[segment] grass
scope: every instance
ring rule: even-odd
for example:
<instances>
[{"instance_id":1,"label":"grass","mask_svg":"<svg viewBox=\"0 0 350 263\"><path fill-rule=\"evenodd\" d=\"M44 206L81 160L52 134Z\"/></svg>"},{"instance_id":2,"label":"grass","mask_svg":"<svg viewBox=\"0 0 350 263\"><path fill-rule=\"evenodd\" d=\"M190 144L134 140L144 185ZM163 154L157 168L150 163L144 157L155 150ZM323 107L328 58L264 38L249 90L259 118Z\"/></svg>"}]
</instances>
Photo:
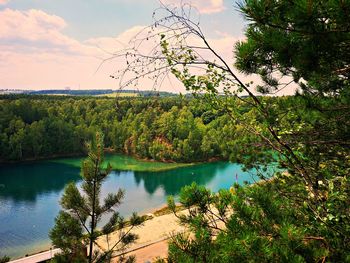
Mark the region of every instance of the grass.
<instances>
[{"instance_id":1,"label":"grass","mask_svg":"<svg viewBox=\"0 0 350 263\"><path fill-rule=\"evenodd\" d=\"M195 165L192 163L167 163L150 161L140 160L136 159L132 157L120 154L106 154L105 159L105 163L109 162L114 170L132 171L145 172L158 172L170 170L188 166ZM84 158L64 158L60 159L55 159L50 162L56 162L71 165L76 167L80 167L81 163Z\"/></svg>"},{"instance_id":2,"label":"grass","mask_svg":"<svg viewBox=\"0 0 350 263\"><path fill-rule=\"evenodd\" d=\"M131 93L123 92L125 93L121 92L115 92L113 93L105 94L95 95L98 97L109 97L113 98L118 97L137 97L141 95L138 93Z\"/></svg>"},{"instance_id":3,"label":"grass","mask_svg":"<svg viewBox=\"0 0 350 263\"><path fill-rule=\"evenodd\" d=\"M194 164L180 163L168 163L156 162L150 161L138 160L129 156L117 154L108 154L105 159L108 162L112 165L113 169L122 170L127 170L145 172L156 172L169 170L192 165Z\"/></svg>"},{"instance_id":4,"label":"grass","mask_svg":"<svg viewBox=\"0 0 350 263\"><path fill-rule=\"evenodd\" d=\"M160 216L170 214L174 212L167 206L164 206L164 207L157 210L152 213L153 215L157 217ZM181 205L176 205L176 209L175 207L176 212L180 211L185 210L185 207Z\"/></svg>"}]
</instances>

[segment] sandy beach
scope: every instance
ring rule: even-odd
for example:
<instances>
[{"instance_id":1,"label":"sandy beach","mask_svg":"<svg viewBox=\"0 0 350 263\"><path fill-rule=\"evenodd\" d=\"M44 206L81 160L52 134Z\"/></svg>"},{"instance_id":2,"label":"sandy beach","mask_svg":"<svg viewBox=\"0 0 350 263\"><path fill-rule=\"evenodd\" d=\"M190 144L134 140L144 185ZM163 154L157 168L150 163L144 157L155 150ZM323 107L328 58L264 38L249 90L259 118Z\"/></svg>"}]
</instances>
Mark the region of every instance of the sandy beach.
<instances>
[{"instance_id":1,"label":"sandy beach","mask_svg":"<svg viewBox=\"0 0 350 263\"><path fill-rule=\"evenodd\" d=\"M136 262L144 263L145 262L151 262L158 257L163 258L167 256L167 241L172 234L174 234L185 231L185 227L180 225L178 220L173 213L159 216L156 216L149 220L145 221L143 225L132 230L132 233L136 234L139 236L138 240L127 249L128 252L127 255L136 255ZM107 241L105 236L98 239L99 246L103 249L107 249ZM115 243L115 240L118 240L118 232L109 235L110 239L109 238L110 245Z\"/></svg>"}]
</instances>

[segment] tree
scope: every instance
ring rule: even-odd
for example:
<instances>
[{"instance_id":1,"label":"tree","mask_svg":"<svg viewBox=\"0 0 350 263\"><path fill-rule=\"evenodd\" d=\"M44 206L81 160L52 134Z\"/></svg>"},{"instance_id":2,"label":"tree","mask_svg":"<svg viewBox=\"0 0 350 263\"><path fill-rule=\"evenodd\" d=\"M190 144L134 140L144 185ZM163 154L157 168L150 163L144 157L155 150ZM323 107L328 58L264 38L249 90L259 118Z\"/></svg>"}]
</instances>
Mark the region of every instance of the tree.
<instances>
[{"instance_id":1,"label":"tree","mask_svg":"<svg viewBox=\"0 0 350 263\"><path fill-rule=\"evenodd\" d=\"M68 262L74 261L79 262L85 259L85 255L84 251L86 244L88 247L88 262L105 262L110 260L114 251L121 251L137 239L137 236L131 233L133 228L142 224L143 220L135 214L130 218L127 230L122 229L127 226L122 216L115 210L121 202L124 196L124 191L119 189L117 193L109 193L102 204L100 204L101 187L103 182L111 171L112 167L108 163L106 168L103 170L103 135L97 132L95 140L87 144L88 152L88 157L82 162L81 174L83 181L81 187L83 194L73 182L67 185L61 200L62 209L56 219L55 225L50 233L50 237L54 245L62 249L63 253L59 259ZM106 241L108 246L106 250L100 249L94 249L98 238L105 234ZM103 215L110 215L109 221L99 230L98 225ZM119 230L119 239L111 244L109 234Z\"/></svg>"},{"instance_id":2,"label":"tree","mask_svg":"<svg viewBox=\"0 0 350 263\"><path fill-rule=\"evenodd\" d=\"M211 102L213 109L225 111L239 132L238 138L233 138L229 145L239 146L230 155L230 160L237 160L245 164L247 168L254 168L260 171L261 178L267 178L265 174L270 163L278 163L288 174L277 173L269 184L278 185L278 196L271 197L272 201L285 200L287 209L294 209L295 214L306 212L308 217L301 219L295 216L295 223L301 220L303 225L295 224L306 239L309 233L327 243L327 252L321 260L342 261L350 260L348 252L350 231L349 203L350 141L349 132L350 125L349 60L349 20L347 15L350 9L350 3L346 1L271 1L248 0L240 2L239 7L249 22L246 32L247 40L239 43L235 46L236 68L246 74L259 74L263 85L256 85L253 91L254 83L244 83L231 65L211 46L200 27L198 21L193 20L191 6L185 5L179 9L164 5L154 14L155 21L151 28L142 32L152 32L148 35L138 34L132 43L136 44L124 54L129 67L120 74L121 85L127 85L143 76L153 76L156 82L171 72L190 91ZM273 95L292 84L299 89L295 96L276 99L272 97L257 96L266 94ZM153 37L159 39L159 45L154 48L151 53L143 54L139 47ZM187 237L185 246L197 241L196 233L201 233L202 218L192 218L191 224L199 223L192 228L195 235L194 241ZM125 80L124 75L130 72L143 72L132 79ZM200 200L192 199L194 205L200 208L202 204ZM187 251L187 256L196 251L196 247ZM226 94L226 99L220 99L219 92ZM274 235L271 227L268 235ZM262 212L261 217L268 217Z\"/></svg>"},{"instance_id":3,"label":"tree","mask_svg":"<svg viewBox=\"0 0 350 263\"><path fill-rule=\"evenodd\" d=\"M0 263L5 263L10 261L10 258L6 256L2 256L2 258L0 255Z\"/></svg>"},{"instance_id":4,"label":"tree","mask_svg":"<svg viewBox=\"0 0 350 263\"><path fill-rule=\"evenodd\" d=\"M304 221L309 220L305 207L294 208L293 202L280 197L279 192L284 185L274 184L255 185L250 187L243 187L236 185L230 190L221 190L217 193L212 193L204 187L194 184L182 188L179 199L180 203L189 213L178 213L173 198L169 199L168 204L172 211L179 219L181 223L187 226L193 234L191 238L187 233L173 236L169 244L168 262L281 262L317 262L325 259L329 252L329 246L325 238L318 236L314 236Z\"/></svg>"},{"instance_id":5,"label":"tree","mask_svg":"<svg viewBox=\"0 0 350 263\"><path fill-rule=\"evenodd\" d=\"M97 98L60 97L44 96L39 98L28 95L18 95L11 97L2 94L3 102L0 106L0 145L0 162L7 161L20 161L26 159L38 159L70 155L74 154L79 155L84 154L84 142L90 139L97 130L101 130L105 134L104 139L105 147L117 152L122 152L143 158L153 158L155 147L160 141L165 151L158 159L184 162L201 161L209 156L200 149L207 127L214 123L203 124L201 116L209 110L210 105L195 98L188 98L178 97L150 99L140 98L130 98L118 99L118 114L114 108L114 98L107 99ZM32 104L32 111L34 116L24 114L21 108L21 100L22 96L27 101L24 105ZM189 151L186 157L181 156L181 146L184 139L188 139ZM24 117L33 121L30 123L22 121ZM90 108L92 99L96 101L95 106ZM225 124L221 122L214 129L218 129ZM228 156L217 152L218 157ZM220 116L225 113L215 112Z\"/></svg>"}]
</instances>

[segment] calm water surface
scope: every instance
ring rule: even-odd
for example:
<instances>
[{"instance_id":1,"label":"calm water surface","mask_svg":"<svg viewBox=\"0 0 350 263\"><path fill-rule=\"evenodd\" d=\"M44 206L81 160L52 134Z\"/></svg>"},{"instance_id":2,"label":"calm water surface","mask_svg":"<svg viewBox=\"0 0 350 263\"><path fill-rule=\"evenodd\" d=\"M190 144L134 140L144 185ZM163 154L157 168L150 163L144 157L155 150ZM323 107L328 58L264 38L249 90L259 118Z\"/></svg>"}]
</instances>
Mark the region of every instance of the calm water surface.
<instances>
[{"instance_id":1,"label":"calm water surface","mask_svg":"<svg viewBox=\"0 0 350 263\"><path fill-rule=\"evenodd\" d=\"M73 181L79 186L81 182L79 166L81 159L76 158L65 159L13 165L0 166L0 256L5 254L12 257L17 257L47 249L50 245L48 234L54 223L54 219L60 210L59 201L65 185L69 182ZM238 177L238 183L242 184L245 181L253 181L252 173L243 172L240 165L224 162L215 162L180 168L168 171L156 172L113 171L109 176L103 187L102 195L122 188L126 190L126 196L119 210L122 215L127 216L134 211L141 213L148 212L165 204L168 195L178 195L181 188L193 182L206 186L213 191L217 191L222 188L228 189L236 180L236 173Z\"/></svg>"}]
</instances>

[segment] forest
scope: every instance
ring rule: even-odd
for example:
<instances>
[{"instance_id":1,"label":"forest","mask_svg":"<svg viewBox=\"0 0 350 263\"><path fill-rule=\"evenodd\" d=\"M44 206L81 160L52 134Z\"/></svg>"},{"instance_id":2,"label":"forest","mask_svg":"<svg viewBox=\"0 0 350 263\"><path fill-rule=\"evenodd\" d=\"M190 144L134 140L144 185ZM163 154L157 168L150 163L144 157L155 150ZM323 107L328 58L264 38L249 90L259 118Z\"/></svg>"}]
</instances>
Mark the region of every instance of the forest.
<instances>
[{"instance_id":1,"label":"forest","mask_svg":"<svg viewBox=\"0 0 350 263\"><path fill-rule=\"evenodd\" d=\"M131 155L140 158L164 161L189 162L204 161L212 159L233 159L235 149L232 144L234 140L238 135L236 130L240 128L233 124L229 115L225 113L224 109L213 109L210 104L202 98L186 98L181 96L166 98L120 98L116 99L87 97L27 96L16 96L1 98L0 109L0 124L1 150L0 155L1 161L17 161L75 154L85 154L84 142L91 140L96 131L102 131L105 135L105 147L112 149L117 152Z\"/></svg>"}]
</instances>

